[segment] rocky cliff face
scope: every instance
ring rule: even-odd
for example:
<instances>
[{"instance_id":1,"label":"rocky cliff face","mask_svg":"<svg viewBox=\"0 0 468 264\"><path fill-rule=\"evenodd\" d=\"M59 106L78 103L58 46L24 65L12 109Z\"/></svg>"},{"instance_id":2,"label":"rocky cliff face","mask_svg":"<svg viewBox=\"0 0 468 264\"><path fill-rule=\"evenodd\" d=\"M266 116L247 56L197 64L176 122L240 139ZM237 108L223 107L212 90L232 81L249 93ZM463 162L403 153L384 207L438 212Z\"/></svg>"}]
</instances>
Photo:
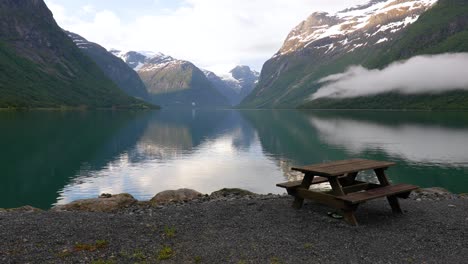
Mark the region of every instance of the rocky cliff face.
<instances>
[{"instance_id":1,"label":"rocky cliff face","mask_svg":"<svg viewBox=\"0 0 468 264\"><path fill-rule=\"evenodd\" d=\"M144 84L141 80L137 73L124 62L101 46L95 43L87 41L86 39L77 34L66 31L67 34L77 46L82 51L92 59L106 75L109 78L117 84L121 90L123 90L128 95L145 100L149 100L148 93Z\"/></svg>"},{"instance_id":2,"label":"rocky cliff face","mask_svg":"<svg viewBox=\"0 0 468 264\"><path fill-rule=\"evenodd\" d=\"M213 87L201 70L193 64L187 61L178 60L166 55L159 53L122 52L113 50L113 53L117 55L128 64L136 70L146 87L152 102L168 107L184 108L201 107L224 107L229 105L227 99Z\"/></svg>"},{"instance_id":3,"label":"rocky cliff face","mask_svg":"<svg viewBox=\"0 0 468 264\"><path fill-rule=\"evenodd\" d=\"M295 107L303 103L305 98L321 87L317 80L328 75L343 72L349 65L362 65L368 68L374 68L383 67L396 60L409 58L414 55L450 52L464 50L464 45L461 37L457 37L458 41L451 38L466 30L463 22L466 16L462 13L468 2L457 0L382 0L372 0L368 4L347 9L332 15L327 13L319 12L314 13L292 30L279 51L269 60L264 64L258 86L243 102L240 106L249 107ZM458 43L439 47L441 43L448 40ZM431 20L425 18L432 15Z\"/></svg>"},{"instance_id":4,"label":"rocky cliff face","mask_svg":"<svg viewBox=\"0 0 468 264\"><path fill-rule=\"evenodd\" d=\"M237 66L229 72L229 74L218 76L212 72L204 70L204 72L209 81L212 83L215 88L227 98L232 106L236 106L253 90L258 81L259 73L250 69L250 67L246 66Z\"/></svg>"},{"instance_id":5,"label":"rocky cliff face","mask_svg":"<svg viewBox=\"0 0 468 264\"><path fill-rule=\"evenodd\" d=\"M3 0L0 4L0 70L0 107L60 107L67 106L78 107L129 107L142 104L142 102L125 95L112 81L107 78L91 59L84 55L58 26L54 20L52 14L42 0L25 0L21 1Z\"/></svg>"}]
</instances>

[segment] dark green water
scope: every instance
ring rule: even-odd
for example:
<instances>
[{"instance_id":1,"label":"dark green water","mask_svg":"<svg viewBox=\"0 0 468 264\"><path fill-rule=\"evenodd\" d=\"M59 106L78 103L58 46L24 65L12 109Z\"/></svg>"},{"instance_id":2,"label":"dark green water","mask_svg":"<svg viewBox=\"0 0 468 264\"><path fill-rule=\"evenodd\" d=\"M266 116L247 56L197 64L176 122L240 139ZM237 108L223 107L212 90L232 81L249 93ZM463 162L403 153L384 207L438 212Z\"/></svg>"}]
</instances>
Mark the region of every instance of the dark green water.
<instances>
[{"instance_id":1,"label":"dark green water","mask_svg":"<svg viewBox=\"0 0 468 264\"><path fill-rule=\"evenodd\" d=\"M55 203L65 203L76 199L94 197L104 192L114 193L127 192L142 200L149 199L158 192L166 189L191 188L207 193L225 187L239 187L259 193L283 193L283 189L276 188L275 183L299 177L288 169L292 166L358 157L372 159L396 161L398 165L389 169L388 173L393 182L407 182L425 187L440 186L456 193L468 192L468 113L458 112L376 112L340 111L301 112L291 110L273 111L164 111L149 112L0 112L0 207L16 207L27 204L46 209ZM371 177L370 173L361 177Z\"/></svg>"}]
</instances>

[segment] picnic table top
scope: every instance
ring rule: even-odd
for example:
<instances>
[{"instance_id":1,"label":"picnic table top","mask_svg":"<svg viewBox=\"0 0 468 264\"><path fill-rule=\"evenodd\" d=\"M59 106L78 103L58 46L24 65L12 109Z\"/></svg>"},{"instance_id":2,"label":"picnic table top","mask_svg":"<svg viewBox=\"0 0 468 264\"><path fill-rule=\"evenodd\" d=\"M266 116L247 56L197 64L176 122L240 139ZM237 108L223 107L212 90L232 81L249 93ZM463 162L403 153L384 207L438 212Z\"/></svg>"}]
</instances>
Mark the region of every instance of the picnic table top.
<instances>
[{"instance_id":1,"label":"picnic table top","mask_svg":"<svg viewBox=\"0 0 468 264\"><path fill-rule=\"evenodd\" d=\"M292 170L299 171L305 173L310 173L317 176L331 177L335 177L343 175L349 173L357 172L365 170L378 169L386 168L397 164L393 162L380 161L361 159L348 159L350 160L345 160L329 162L318 164L309 165L298 167L293 167Z\"/></svg>"}]
</instances>

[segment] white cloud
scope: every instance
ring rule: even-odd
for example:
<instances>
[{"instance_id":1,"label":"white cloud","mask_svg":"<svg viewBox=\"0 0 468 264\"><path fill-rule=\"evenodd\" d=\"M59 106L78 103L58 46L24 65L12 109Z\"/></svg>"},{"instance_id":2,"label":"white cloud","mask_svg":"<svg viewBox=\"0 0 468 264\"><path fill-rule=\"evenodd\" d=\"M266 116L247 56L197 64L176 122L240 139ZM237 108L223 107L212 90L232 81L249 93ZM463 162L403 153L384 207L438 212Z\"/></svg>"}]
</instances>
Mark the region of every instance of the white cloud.
<instances>
[{"instance_id":1,"label":"white cloud","mask_svg":"<svg viewBox=\"0 0 468 264\"><path fill-rule=\"evenodd\" d=\"M458 89L468 90L468 53L454 53L429 56L417 56L405 61L396 62L381 70L377 69L373 70L369 70L361 66L352 66L346 72L328 76L318 81L326 84L310 97L316 99L324 97L339 98L345 98L372 95L388 92L399 92L405 94L412 94L426 92L430 92L435 93Z\"/></svg>"},{"instance_id":2,"label":"white cloud","mask_svg":"<svg viewBox=\"0 0 468 264\"><path fill-rule=\"evenodd\" d=\"M79 34L92 41L100 44L107 48L118 48L126 50L149 50L162 52L177 58L189 60L202 67L218 72L225 72L237 64L250 64L257 69L278 50L290 30L314 11L322 10L334 12L359 3L367 2L367 0L355 0L351 1L335 0L320 0L316 1L308 0L203 0L184 0L180 7L155 11L148 8L147 12L143 12L138 16L131 17L126 14L121 14L114 10L112 4L105 10L100 10L88 4L81 7L88 14L84 15L65 9L66 1L57 4L60 0L47 0L47 4L52 11L59 25L63 28ZM94 16L89 16L91 11Z\"/></svg>"}]
</instances>

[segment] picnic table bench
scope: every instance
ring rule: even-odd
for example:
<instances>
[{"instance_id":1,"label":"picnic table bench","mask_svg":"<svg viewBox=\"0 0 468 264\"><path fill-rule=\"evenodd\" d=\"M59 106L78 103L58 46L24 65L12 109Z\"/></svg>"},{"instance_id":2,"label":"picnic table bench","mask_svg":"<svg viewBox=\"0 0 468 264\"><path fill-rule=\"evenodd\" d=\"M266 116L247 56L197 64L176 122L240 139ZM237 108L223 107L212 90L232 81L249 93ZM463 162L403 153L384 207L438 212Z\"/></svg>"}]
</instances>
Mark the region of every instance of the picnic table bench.
<instances>
[{"instance_id":1,"label":"picnic table bench","mask_svg":"<svg viewBox=\"0 0 468 264\"><path fill-rule=\"evenodd\" d=\"M305 174L302 180L282 183L277 184L278 187L286 188L287 192L294 197L293 208L299 209L302 207L304 199L310 199L315 201L341 210L346 221L353 225L358 225L354 213L359 204L377 198L386 197L394 213L402 213L399 203L397 198L407 198L412 190L418 189L418 186L403 183L395 184L390 183L385 173L388 168L396 164L392 162L370 160L362 159L352 159L346 160L330 162L299 167L294 167L291 169ZM358 173L367 170L374 170L378 180L379 184L360 181L356 180ZM324 192L309 190L310 185L328 182L331 186L331 191Z\"/></svg>"}]
</instances>

